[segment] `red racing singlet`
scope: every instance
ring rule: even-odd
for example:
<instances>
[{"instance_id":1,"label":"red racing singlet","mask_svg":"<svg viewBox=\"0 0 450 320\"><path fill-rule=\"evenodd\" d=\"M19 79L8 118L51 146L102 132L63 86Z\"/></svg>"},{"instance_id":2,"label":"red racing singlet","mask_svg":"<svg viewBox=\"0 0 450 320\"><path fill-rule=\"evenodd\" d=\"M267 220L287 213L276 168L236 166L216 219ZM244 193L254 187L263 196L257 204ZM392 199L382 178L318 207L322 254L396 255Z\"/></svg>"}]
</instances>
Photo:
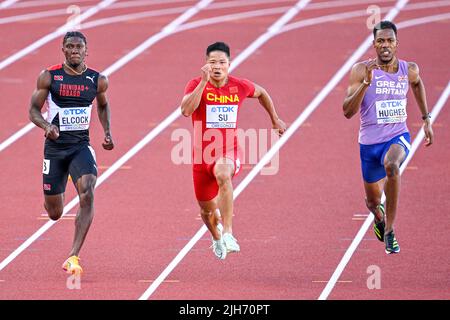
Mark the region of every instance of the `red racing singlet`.
<instances>
[{"instance_id":1,"label":"red racing singlet","mask_svg":"<svg viewBox=\"0 0 450 320\"><path fill-rule=\"evenodd\" d=\"M209 81L203 92L199 106L192 115L192 121L194 128L193 153L193 160L194 166L204 164L210 164L223 155L230 151L238 149L238 144L236 132L237 128L239 110L245 98L254 96L255 88L253 83L245 79L240 79L232 76L228 76L228 83L220 88L216 88ZM201 81L200 77L190 80L185 89L185 94L191 93Z\"/></svg>"}]
</instances>

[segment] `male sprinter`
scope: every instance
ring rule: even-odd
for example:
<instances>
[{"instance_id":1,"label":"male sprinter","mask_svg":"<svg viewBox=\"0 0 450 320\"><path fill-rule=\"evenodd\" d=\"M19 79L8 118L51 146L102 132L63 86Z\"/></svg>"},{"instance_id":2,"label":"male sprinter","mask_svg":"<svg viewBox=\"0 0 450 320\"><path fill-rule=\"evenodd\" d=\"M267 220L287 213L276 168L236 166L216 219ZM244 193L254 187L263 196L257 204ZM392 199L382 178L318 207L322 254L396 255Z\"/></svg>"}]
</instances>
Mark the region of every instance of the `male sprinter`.
<instances>
[{"instance_id":1,"label":"male sprinter","mask_svg":"<svg viewBox=\"0 0 450 320\"><path fill-rule=\"evenodd\" d=\"M397 36L397 28L391 21L382 21L373 28L374 41L373 46L377 55L376 59L360 62L354 65L351 71L348 92L343 104L343 110L346 118L350 118L357 113L360 107L361 122L359 134L360 152L367 207L374 214L375 220L373 228L378 239L385 242L385 252L388 254L400 252L400 247L394 234L394 224L398 203L400 188L400 166L406 158L410 149L410 136L406 123L407 115L406 111L408 83L411 87L422 116L424 133L427 147L433 143L433 133L426 100L425 87L419 75L419 67L413 62L406 62L397 58L396 53L399 42ZM383 189L386 195L386 209L381 202Z\"/></svg>"},{"instance_id":2,"label":"male sprinter","mask_svg":"<svg viewBox=\"0 0 450 320\"><path fill-rule=\"evenodd\" d=\"M105 138L102 145L104 149L111 150L114 146L110 130L110 110L106 92L108 85L108 79L96 71L87 67L85 60L87 53L87 39L81 32L69 32L64 36L62 51L65 56L64 63L50 67L40 73L37 82L37 88L32 95L29 116L30 120L45 131L45 142L43 166L43 189L45 197L44 207L52 220L57 220L62 216L64 205L64 194L69 173L79 195L80 205L75 222L75 233L72 250L63 265L63 269L70 274L80 275L83 270L79 263L79 253L91 224L94 213L94 190L97 174L97 170L94 151L89 143L89 128L91 117L92 102L96 97L99 118L104 130ZM47 101L48 114L46 120L42 117L41 110Z\"/></svg>"},{"instance_id":3,"label":"male sprinter","mask_svg":"<svg viewBox=\"0 0 450 320\"><path fill-rule=\"evenodd\" d=\"M187 84L181 106L182 114L187 117L192 115L192 121L194 125L193 176L195 193L201 210L201 217L212 235L213 241L213 251L219 259L225 259L228 252L239 252L240 248L232 233L233 195L232 179L240 169L240 150L238 146L236 133L238 114L244 99L248 97L257 98L270 116L273 128L277 130L279 135L283 134L286 129L285 123L278 117L269 94L261 87L247 80L234 77L229 75L230 60L230 50L228 45L222 42L217 42L207 47L206 54L206 63L201 69L201 76L192 80ZM217 208L222 216L223 226L219 224ZM199 145L196 141L202 141Z\"/></svg>"}]
</instances>

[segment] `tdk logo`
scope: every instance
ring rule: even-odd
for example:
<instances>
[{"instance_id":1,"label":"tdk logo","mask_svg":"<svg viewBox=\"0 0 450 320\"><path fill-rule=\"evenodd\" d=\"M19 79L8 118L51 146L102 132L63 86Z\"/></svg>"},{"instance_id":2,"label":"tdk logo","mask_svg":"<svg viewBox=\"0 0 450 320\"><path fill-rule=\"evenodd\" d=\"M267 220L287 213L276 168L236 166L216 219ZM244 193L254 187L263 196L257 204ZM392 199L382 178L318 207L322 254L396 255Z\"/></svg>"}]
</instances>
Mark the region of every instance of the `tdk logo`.
<instances>
[{"instance_id":1,"label":"tdk logo","mask_svg":"<svg viewBox=\"0 0 450 320\"><path fill-rule=\"evenodd\" d=\"M86 109L67 109L69 110L64 110L64 115L87 115Z\"/></svg>"},{"instance_id":2,"label":"tdk logo","mask_svg":"<svg viewBox=\"0 0 450 320\"><path fill-rule=\"evenodd\" d=\"M216 106L218 112L229 112L234 113L235 111L235 107L233 106ZM212 111L215 112L215 110Z\"/></svg>"},{"instance_id":3,"label":"tdk logo","mask_svg":"<svg viewBox=\"0 0 450 320\"><path fill-rule=\"evenodd\" d=\"M401 107L402 105L402 101L398 101L392 100L394 101L386 101L381 104L381 106L382 108L391 107L391 108L396 107Z\"/></svg>"}]
</instances>

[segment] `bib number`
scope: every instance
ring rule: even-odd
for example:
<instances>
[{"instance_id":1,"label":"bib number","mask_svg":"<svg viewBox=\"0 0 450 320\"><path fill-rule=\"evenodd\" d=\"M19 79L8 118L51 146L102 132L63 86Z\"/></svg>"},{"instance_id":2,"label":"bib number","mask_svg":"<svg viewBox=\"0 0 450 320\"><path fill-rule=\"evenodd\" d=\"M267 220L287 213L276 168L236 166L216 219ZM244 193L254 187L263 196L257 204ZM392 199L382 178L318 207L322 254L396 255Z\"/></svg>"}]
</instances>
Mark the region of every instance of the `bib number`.
<instances>
[{"instance_id":1,"label":"bib number","mask_svg":"<svg viewBox=\"0 0 450 320\"><path fill-rule=\"evenodd\" d=\"M50 170L50 160L46 159L44 159L43 162L43 174L44 174L48 175Z\"/></svg>"}]
</instances>

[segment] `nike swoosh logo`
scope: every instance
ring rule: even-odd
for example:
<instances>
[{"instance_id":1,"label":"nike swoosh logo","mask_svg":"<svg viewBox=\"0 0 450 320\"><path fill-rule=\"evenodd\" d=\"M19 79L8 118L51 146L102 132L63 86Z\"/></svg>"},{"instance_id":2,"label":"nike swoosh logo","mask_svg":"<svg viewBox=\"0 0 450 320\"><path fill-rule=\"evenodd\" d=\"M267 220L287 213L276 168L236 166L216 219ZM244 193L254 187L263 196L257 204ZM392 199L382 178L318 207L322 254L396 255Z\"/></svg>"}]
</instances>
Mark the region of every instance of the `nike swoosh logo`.
<instances>
[{"instance_id":1,"label":"nike swoosh logo","mask_svg":"<svg viewBox=\"0 0 450 320\"><path fill-rule=\"evenodd\" d=\"M383 75L379 76L375 76L375 79L379 79L385 76Z\"/></svg>"}]
</instances>

